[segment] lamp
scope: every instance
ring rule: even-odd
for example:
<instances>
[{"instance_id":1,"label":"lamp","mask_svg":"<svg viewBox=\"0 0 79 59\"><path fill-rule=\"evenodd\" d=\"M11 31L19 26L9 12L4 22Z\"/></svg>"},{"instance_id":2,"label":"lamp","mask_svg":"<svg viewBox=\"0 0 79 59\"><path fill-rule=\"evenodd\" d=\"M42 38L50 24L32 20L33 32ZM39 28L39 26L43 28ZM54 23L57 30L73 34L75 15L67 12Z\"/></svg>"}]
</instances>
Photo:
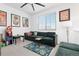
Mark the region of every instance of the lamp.
<instances>
[{"instance_id":1,"label":"lamp","mask_svg":"<svg viewBox=\"0 0 79 59\"><path fill-rule=\"evenodd\" d=\"M69 44L69 28L72 27L72 22L68 21L66 22L62 22L62 26L66 28L66 29L67 41Z\"/></svg>"}]
</instances>

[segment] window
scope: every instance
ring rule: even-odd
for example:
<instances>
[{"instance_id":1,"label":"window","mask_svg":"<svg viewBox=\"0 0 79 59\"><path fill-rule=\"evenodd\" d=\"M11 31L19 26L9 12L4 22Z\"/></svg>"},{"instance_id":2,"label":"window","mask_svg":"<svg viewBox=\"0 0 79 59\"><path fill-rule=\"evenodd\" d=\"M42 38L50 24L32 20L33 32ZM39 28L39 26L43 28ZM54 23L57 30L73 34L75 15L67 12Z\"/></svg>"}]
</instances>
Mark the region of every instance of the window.
<instances>
[{"instance_id":1,"label":"window","mask_svg":"<svg viewBox=\"0 0 79 59\"><path fill-rule=\"evenodd\" d=\"M38 21L39 24L39 29L49 30L52 29L56 29L56 13L51 13L46 15L40 16L38 18L39 23Z\"/></svg>"}]
</instances>

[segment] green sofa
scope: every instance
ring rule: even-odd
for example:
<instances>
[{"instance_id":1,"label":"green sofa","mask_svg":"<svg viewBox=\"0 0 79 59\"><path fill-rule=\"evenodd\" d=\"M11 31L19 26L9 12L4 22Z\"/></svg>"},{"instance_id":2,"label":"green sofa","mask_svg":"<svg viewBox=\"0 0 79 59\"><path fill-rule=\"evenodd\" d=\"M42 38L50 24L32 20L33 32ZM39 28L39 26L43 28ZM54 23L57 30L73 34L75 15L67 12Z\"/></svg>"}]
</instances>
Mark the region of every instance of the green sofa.
<instances>
[{"instance_id":1,"label":"green sofa","mask_svg":"<svg viewBox=\"0 0 79 59\"><path fill-rule=\"evenodd\" d=\"M39 43L51 46L55 47L57 39L56 41L56 33L54 32L41 32L31 31L30 33L32 33L31 37L30 35L29 37L27 33L24 33L24 39L28 40ZM36 38L40 38L39 37L43 39L39 40L36 40ZM35 36L35 32L38 34L36 35Z\"/></svg>"},{"instance_id":2,"label":"green sofa","mask_svg":"<svg viewBox=\"0 0 79 59\"><path fill-rule=\"evenodd\" d=\"M55 55L58 56L79 56L79 45L71 43L61 42L57 51Z\"/></svg>"}]
</instances>

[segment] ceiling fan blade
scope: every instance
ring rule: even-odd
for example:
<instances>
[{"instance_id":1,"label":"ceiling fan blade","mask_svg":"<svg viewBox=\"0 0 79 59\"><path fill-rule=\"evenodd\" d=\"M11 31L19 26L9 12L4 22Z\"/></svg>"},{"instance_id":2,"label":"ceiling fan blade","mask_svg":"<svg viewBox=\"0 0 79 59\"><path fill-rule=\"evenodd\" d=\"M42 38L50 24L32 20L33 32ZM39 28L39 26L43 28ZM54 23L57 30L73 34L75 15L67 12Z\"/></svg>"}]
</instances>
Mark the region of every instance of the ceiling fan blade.
<instances>
[{"instance_id":1,"label":"ceiling fan blade","mask_svg":"<svg viewBox=\"0 0 79 59\"><path fill-rule=\"evenodd\" d=\"M34 3L43 7L44 7L46 6L40 3Z\"/></svg>"},{"instance_id":2,"label":"ceiling fan blade","mask_svg":"<svg viewBox=\"0 0 79 59\"><path fill-rule=\"evenodd\" d=\"M21 8L28 4L29 3L25 3L19 8Z\"/></svg>"},{"instance_id":3,"label":"ceiling fan blade","mask_svg":"<svg viewBox=\"0 0 79 59\"><path fill-rule=\"evenodd\" d=\"M33 5L34 4L31 4L33 9L34 12L35 10L35 9Z\"/></svg>"}]
</instances>

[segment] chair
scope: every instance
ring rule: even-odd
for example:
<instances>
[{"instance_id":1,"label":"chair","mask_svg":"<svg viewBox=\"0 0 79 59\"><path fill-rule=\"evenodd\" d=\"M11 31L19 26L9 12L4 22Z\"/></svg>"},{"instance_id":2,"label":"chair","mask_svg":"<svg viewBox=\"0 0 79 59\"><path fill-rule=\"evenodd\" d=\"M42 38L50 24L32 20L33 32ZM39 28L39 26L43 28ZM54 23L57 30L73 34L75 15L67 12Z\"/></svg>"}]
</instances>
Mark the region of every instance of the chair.
<instances>
[{"instance_id":1,"label":"chair","mask_svg":"<svg viewBox=\"0 0 79 59\"><path fill-rule=\"evenodd\" d=\"M12 27L10 26L8 26L5 31L5 36L6 44L8 45L13 43L13 39L12 32Z\"/></svg>"},{"instance_id":2,"label":"chair","mask_svg":"<svg viewBox=\"0 0 79 59\"><path fill-rule=\"evenodd\" d=\"M6 46L4 45L6 44L4 39L3 38L3 34L0 34L0 47Z\"/></svg>"}]
</instances>

